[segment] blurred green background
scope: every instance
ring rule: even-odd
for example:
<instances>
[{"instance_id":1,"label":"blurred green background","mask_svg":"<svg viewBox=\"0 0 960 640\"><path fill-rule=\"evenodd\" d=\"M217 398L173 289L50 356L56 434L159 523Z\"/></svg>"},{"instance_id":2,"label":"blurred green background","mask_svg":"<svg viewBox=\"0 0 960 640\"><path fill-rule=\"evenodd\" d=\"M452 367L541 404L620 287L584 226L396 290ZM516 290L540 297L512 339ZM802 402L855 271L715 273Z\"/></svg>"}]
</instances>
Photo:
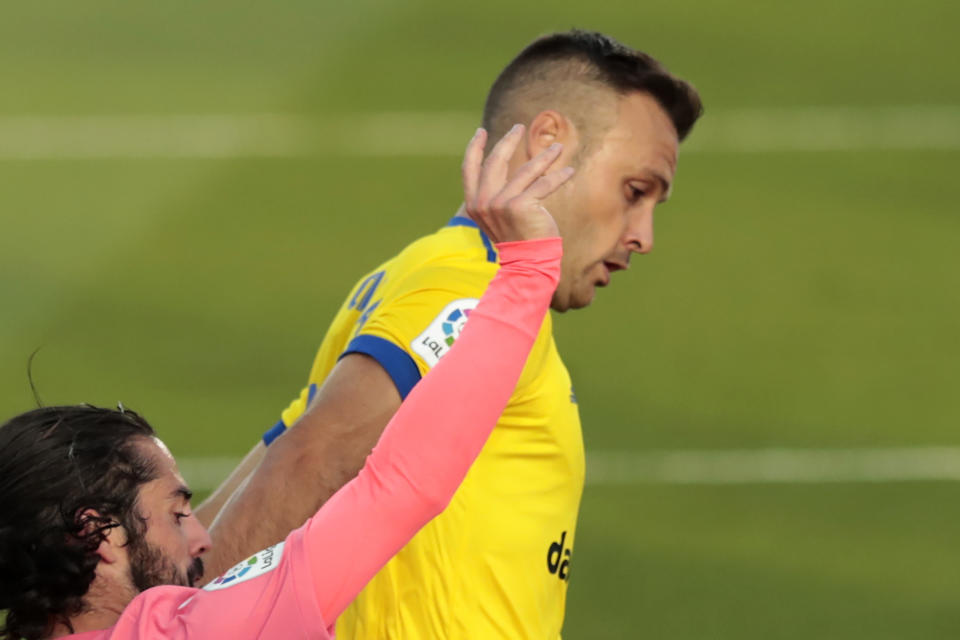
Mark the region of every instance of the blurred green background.
<instances>
[{"instance_id":1,"label":"blurred green background","mask_svg":"<svg viewBox=\"0 0 960 640\"><path fill-rule=\"evenodd\" d=\"M955 482L873 477L851 482L684 482L626 476L604 482L603 465L613 450L628 460L683 451L865 449L960 446L958 389L959 229L955 184L960 158L959 4L926 0L894 8L864 0L793 3L708 2L484 3L354 1L350 3L57 2L41 0L4 6L0 39L0 412L6 417L34 405L25 373L29 353L42 346L33 373L45 403L123 403L148 415L180 458L243 454L301 387L327 323L354 280L412 239L442 225L459 204L459 151L476 125L486 90L503 65L535 35L576 26L598 29L655 55L701 90L708 112L683 148L674 198L658 211L657 248L601 293L590 310L557 317L558 341L576 385L592 467L581 513L565 638L948 638L960 635L960 488Z\"/></svg>"}]
</instances>

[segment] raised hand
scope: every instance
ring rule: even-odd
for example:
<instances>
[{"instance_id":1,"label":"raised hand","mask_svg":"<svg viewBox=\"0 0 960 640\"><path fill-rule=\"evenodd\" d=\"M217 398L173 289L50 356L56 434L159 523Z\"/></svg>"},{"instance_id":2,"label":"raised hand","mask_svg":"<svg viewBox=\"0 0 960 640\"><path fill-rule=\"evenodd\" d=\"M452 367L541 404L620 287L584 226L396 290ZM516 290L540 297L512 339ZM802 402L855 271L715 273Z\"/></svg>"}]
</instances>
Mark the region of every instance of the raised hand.
<instances>
[{"instance_id":1,"label":"raised hand","mask_svg":"<svg viewBox=\"0 0 960 640\"><path fill-rule=\"evenodd\" d=\"M484 162L483 154L488 132L479 128L467 147L462 167L465 204L467 213L494 243L559 236L555 220L541 202L573 175L574 169L569 167L548 173L544 173L559 156L563 146L559 143L552 145L523 165L508 182L509 161L523 138L524 126L517 124L497 143Z\"/></svg>"}]
</instances>

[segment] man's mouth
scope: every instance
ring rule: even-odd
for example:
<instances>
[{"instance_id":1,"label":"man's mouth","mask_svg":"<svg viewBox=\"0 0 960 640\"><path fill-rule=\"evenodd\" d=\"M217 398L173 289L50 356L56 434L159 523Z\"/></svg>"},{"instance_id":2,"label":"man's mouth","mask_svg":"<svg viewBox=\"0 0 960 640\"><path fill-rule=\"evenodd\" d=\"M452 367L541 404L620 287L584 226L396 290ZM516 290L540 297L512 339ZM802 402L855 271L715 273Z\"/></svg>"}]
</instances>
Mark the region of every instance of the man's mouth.
<instances>
[{"instance_id":1,"label":"man's mouth","mask_svg":"<svg viewBox=\"0 0 960 640\"><path fill-rule=\"evenodd\" d=\"M597 280L596 285L600 287L605 287L609 285L611 276L611 270L607 263L603 263L602 267L602 272L601 277Z\"/></svg>"},{"instance_id":2,"label":"man's mouth","mask_svg":"<svg viewBox=\"0 0 960 640\"><path fill-rule=\"evenodd\" d=\"M196 582L202 578L204 571L204 566L201 558L195 558L191 563L187 571L187 576L188 586L194 586Z\"/></svg>"},{"instance_id":3,"label":"man's mouth","mask_svg":"<svg viewBox=\"0 0 960 640\"><path fill-rule=\"evenodd\" d=\"M597 286L606 287L610 282L612 273L616 271L624 270L628 267L622 263L611 261L602 261L603 272L601 278L596 282Z\"/></svg>"}]
</instances>

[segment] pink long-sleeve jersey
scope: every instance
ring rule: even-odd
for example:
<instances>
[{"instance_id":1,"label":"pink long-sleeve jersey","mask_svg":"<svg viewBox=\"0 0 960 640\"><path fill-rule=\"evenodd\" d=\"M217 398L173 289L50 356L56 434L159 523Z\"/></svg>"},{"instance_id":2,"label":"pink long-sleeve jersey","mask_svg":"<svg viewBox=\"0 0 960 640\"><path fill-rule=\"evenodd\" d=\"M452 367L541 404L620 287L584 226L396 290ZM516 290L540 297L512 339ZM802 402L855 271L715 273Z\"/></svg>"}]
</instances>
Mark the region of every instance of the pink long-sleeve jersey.
<instances>
[{"instance_id":1,"label":"pink long-sleeve jersey","mask_svg":"<svg viewBox=\"0 0 960 640\"><path fill-rule=\"evenodd\" d=\"M414 389L391 420L358 476L338 491L311 519L280 543L239 564L203 589L167 586L149 589L133 599L112 628L68 636L78 640L301 639L330 639L336 618L374 575L419 529L444 509L480 451L510 397L541 324L560 273L561 242L558 238L498 244L501 266L454 347Z\"/></svg>"}]
</instances>

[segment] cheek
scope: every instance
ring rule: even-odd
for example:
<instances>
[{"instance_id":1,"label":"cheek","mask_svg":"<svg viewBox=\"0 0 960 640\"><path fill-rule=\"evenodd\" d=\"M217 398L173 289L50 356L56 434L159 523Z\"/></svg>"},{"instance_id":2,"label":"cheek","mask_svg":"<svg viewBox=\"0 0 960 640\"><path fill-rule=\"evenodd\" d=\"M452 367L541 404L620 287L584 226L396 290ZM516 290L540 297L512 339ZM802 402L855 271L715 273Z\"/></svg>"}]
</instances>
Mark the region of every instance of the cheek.
<instances>
[{"instance_id":1,"label":"cheek","mask_svg":"<svg viewBox=\"0 0 960 640\"><path fill-rule=\"evenodd\" d=\"M563 236L567 235L578 225L578 213L582 208L580 193L575 184L568 182L547 197L543 199L543 205L551 214L555 220Z\"/></svg>"},{"instance_id":2,"label":"cheek","mask_svg":"<svg viewBox=\"0 0 960 640\"><path fill-rule=\"evenodd\" d=\"M624 234L626 229L626 217L621 203L610 198L595 200L589 216L581 232L583 250L591 261L598 261L606 258L617 245Z\"/></svg>"},{"instance_id":3,"label":"cheek","mask_svg":"<svg viewBox=\"0 0 960 640\"><path fill-rule=\"evenodd\" d=\"M592 175L593 179L579 186L578 209L583 227L593 236L602 237L618 236L622 231L625 220L624 212L625 206L622 193L615 182Z\"/></svg>"},{"instance_id":4,"label":"cheek","mask_svg":"<svg viewBox=\"0 0 960 640\"><path fill-rule=\"evenodd\" d=\"M583 240L597 234L598 213L608 207L596 195L590 184L575 183L567 185L545 201L545 205L554 217L568 245L577 246L581 245ZM599 218L605 217L601 214Z\"/></svg>"},{"instance_id":5,"label":"cheek","mask_svg":"<svg viewBox=\"0 0 960 640\"><path fill-rule=\"evenodd\" d=\"M162 526L155 526L152 531L153 536L148 536L148 540L155 547L163 550L166 555L181 555L183 550L187 548L187 538L182 528L173 523L167 524L166 523Z\"/></svg>"},{"instance_id":6,"label":"cheek","mask_svg":"<svg viewBox=\"0 0 960 640\"><path fill-rule=\"evenodd\" d=\"M626 205L621 194L611 187L602 196L597 198L597 204L595 208L595 215L597 226L602 228L606 235L620 236L626 225Z\"/></svg>"},{"instance_id":7,"label":"cheek","mask_svg":"<svg viewBox=\"0 0 960 640\"><path fill-rule=\"evenodd\" d=\"M622 235L624 227L623 205L615 196L608 193L609 189L606 184L597 184L595 179L569 183L545 200L544 204L555 218L564 239L564 269L568 278L594 268L598 262L606 257Z\"/></svg>"}]
</instances>

